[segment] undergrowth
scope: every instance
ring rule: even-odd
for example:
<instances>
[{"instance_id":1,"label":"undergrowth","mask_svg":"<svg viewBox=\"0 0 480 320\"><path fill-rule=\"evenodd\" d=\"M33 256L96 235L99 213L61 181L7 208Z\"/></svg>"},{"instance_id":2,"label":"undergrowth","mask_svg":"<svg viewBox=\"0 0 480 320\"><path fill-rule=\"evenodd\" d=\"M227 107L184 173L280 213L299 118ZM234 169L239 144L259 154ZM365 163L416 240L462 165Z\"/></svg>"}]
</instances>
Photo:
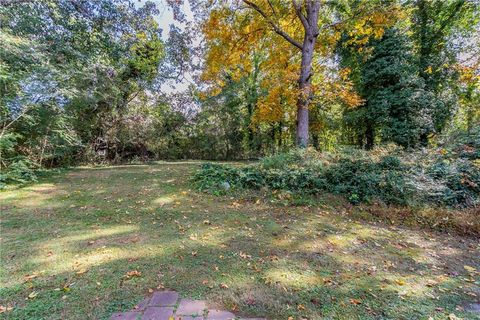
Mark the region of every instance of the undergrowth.
<instances>
[{"instance_id":1,"label":"undergrowth","mask_svg":"<svg viewBox=\"0 0 480 320\"><path fill-rule=\"evenodd\" d=\"M385 146L370 151L366 151L347 148L334 153L319 153L312 149L292 151L265 158L256 164L239 167L208 163L204 164L194 177L198 189L215 194L227 194L233 190L266 188L273 191L283 190L296 194L314 194L329 193L345 197L351 204L370 203L378 203L408 206L433 206L457 208L474 208L480 204L480 131L474 134L458 137L454 142L448 141L433 149L410 152L391 146Z\"/></svg>"}]
</instances>

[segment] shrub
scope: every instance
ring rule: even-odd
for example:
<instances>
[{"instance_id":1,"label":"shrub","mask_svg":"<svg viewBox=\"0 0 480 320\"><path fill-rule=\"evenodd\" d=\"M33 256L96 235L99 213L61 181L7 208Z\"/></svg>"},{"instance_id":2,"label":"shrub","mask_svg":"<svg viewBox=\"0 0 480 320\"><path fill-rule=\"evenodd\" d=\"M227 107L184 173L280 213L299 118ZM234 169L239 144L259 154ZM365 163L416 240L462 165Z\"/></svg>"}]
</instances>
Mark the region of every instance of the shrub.
<instances>
[{"instance_id":1,"label":"shrub","mask_svg":"<svg viewBox=\"0 0 480 320\"><path fill-rule=\"evenodd\" d=\"M34 171L35 166L32 162L25 158L15 158L17 159L12 159L7 168L0 175L0 188L4 188L8 184L22 184L37 181L37 176Z\"/></svg>"},{"instance_id":2,"label":"shrub","mask_svg":"<svg viewBox=\"0 0 480 320\"><path fill-rule=\"evenodd\" d=\"M359 160L355 161L348 159L343 159L327 168L324 173L327 183L327 190L333 193L346 196L352 203L367 202L377 199L387 203L405 204L406 200L405 195L405 183L401 174L402 167L398 158L393 157L384 157L377 163L370 160Z\"/></svg>"},{"instance_id":3,"label":"shrub","mask_svg":"<svg viewBox=\"0 0 480 320\"><path fill-rule=\"evenodd\" d=\"M208 191L215 194L222 194L227 190L237 185L239 178L239 172L236 168L229 166L207 163L202 165L200 170L195 175L193 179L200 190L204 191Z\"/></svg>"},{"instance_id":4,"label":"shrub","mask_svg":"<svg viewBox=\"0 0 480 320\"><path fill-rule=\"evenodd\" d=\"M343 196L353 204L377 202L382 202L386 204L417 205L429 204L461 208L477 206L480 202L480 166L472 158L477 146L470 145L466 156L464 151L465 147L453 146L447 152L435 150L405 153L390 147L377 149L370 152L348 149L335 153L325 153L321 154L311 150L293 150L287 153L268 157L256 164L240 167L225 165L205 164L196 174L194 179L199 189L218 194L224 194L231 189L256 189L265 188L301 194L317 194L326 192ZM444 146L439 150L444 150Z\"/></svg>"}]
</instances>

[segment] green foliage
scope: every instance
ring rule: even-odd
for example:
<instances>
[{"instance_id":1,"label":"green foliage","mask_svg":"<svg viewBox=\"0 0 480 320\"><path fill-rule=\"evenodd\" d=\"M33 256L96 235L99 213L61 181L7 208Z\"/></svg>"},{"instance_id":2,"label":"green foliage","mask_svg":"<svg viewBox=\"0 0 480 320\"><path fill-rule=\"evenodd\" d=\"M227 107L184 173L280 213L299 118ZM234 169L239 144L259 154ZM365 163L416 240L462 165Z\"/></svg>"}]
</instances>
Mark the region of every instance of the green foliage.
<instances>
[{"instance_id":1,"label":"green foliage","mask_svg":"<svg viewBox=\"0 0 480 320\"><path fill-rule=\"evenodd\" d=\"M10 163L7 170L3 170L0 174L0 189L4 188L8 184L22 184L37 181L37 176L35 170L37 166L26 158L20 158L12 159Z\"/></svg>"},{"instance_id":2,"label":"green foliage","mask_svg":"<svg viewBox=\"0 0 480 320\"><path fill-rule=\"evenodd\" d=\"M228 190L233 187L239 187L242 185L242 181L240 181L240 176L244 173L241 171L234 167L209 163L207 163L202 165L200 171L195 174L193 178L198 188L203 191L208 191L214 194L220 194L224 193Z\"/></svg>"},{"instance_id":3,"label":"green foliage","mask_svg":"<svg viewBox=\"0 0 480 320\"><path fill-rule=\"evenodd\" d=\"M405 182L401 173L404 169L398 158L389 156L377 162L369 160L359 160L353 161L349 159L342 159L338 162L328 167L323 174L327 183L326 190L335 194L344 195L353 203L365 202L369 202L377 199L389 204L406 204Z\"/></svg>"},{"instance_id":4,"label":"green foliage","mask_svg":"<svg viewBox=\"0 0 480 320\"><path fill-rule=\"evenodd\" d=\"M152 88L159 75L159 67L164 58L165 52L160 29L154 18L158 12L155 5L150 3L137 7L128 0L105 0L94 2L51 1L47 0L12 3L0 9L1 32L0 41L5 44L0 51L0 125L2 149L0 159L7 168L15 163L15 157L26 158L31 162L44 167L67 165L87 159L89 150L98 153L98 140L107 145L108 152L103 156L103 160L115 159L131 147L131 140L122 135L129 119L125 116L133 99ZM8 136L16 136L14 145L7 140Z\"/></svg>"},{"instance_id":5,"label":"green foliage","mask_svg":"<svg viewBox=\"0 0 480 320\"><path fill-rule=\"evenodd\" d=\"M366 147L371 149L377 136L383 142L394 142L405 147L416 147L427 133L432 131L432 112L437 107L435 97L429 92L424 89L424 80L419 76L409 40L401 31L395 28L387 29L382 39L370 41L372 52L365 61L360 64L357 85L362 96L365 100L365 105L356 110L347 112L347 120L355 126L363 123L364 131L360 140L365 140ZM364 59L362 56L356 59Z\"/></svg>"},{"instance_id":6,"label":"green foliage","mask_svg":"<svg viewBox=\"0 0 480 320\"><path fill-rule=\"evenodd\" d=\"M235 167L226 165L210 164L204 165L196 174L194 178L198 188L216 194L225 194L233 189L254 189L267 188L271 190L281 190L301 194L317 194L327 192L343 196L353 204L374 202L379 201L387 204L408 205L413 206L426 204L453 207L474 207L480 203L480 167L478 161L478 139L473 138L478 134L463 134L463 141L475 141L474 145L462 144L462 149L457 145L449 146L450 152L443 148L431 153L409 153L379 149L368 152L349 150L331 154L319 154L312 150L298 150L265 158L259 164Z\"/></svg>"}]
</instances>

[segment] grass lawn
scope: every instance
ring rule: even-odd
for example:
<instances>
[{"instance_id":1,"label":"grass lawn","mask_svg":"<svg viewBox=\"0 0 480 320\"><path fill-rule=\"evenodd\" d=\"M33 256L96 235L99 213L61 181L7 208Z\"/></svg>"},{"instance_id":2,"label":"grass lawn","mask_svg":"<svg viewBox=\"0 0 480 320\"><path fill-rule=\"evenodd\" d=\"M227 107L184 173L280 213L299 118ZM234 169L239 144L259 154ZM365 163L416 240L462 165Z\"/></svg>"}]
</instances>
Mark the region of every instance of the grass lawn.
<instances>
[{"instance_id":1,"label":"grass lawn","mask_svg":"<svg viewBox=\"0 0 480 320\"><path fill-rule=\"evenodd\" d=\"M166 288L175 290L185 297L206 299L211 304L244 316L265 316L269 319L417 319L480 319L480 314L467 311L480 297L480 243L477 239L363 222L346 214L345 208L337 204L317 206L283 206L262 201L250 201L210 195L194 191L189 180L199 162L160 162L153 165L122 166L102 168L80 168L48 178L27 187L0 192L1 228L0 306L9 308L0 318L13 319L106 319L115 311L129 310L153 289Z\"/></svg>"}]
</instances>

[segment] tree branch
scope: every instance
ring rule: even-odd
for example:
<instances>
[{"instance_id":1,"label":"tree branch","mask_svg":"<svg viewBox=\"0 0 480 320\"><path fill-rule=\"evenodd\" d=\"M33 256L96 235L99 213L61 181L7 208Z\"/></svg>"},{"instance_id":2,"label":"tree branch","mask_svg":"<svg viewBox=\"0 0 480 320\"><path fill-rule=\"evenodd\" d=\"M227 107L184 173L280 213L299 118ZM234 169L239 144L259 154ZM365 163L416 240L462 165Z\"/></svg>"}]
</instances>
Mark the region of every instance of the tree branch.
<instances>
[{"instance_id":1,"label":"tree branch","mask_svg":"<svg viewBox=\"0 0 480 320\"><path fill-rule=\"evenodd\" d=\"M276 11L273 5L270 0L267 0L268 3L271 9L274 16L276 16Z\"/></svg>"},{"instance_id":2,"label":"tree branch","mask_svg":"<svg viewBox=\"0 0 480 320\"><path fill-rule=\"evenodd\" d=\"M296 13L297 14L306 30L307 29L309 28L309 24L306 17L305 16L302 12L301 4L299 4L296 0L292 0L293 5Z\"/></svg>"},{"instance_id":3,"label":"tree branch","mask_svg":"<svg viewBox=\"0 0 480 320\"><path fill-rule=\"evenodd\" d=\"M301 43L294 39L284 31L268 17L268 15L256 4L249 0L242 0L243 2L256 11L266 20L277 34L281 36L290 43L302 51L303 47Z\"/></svg>"},{"instance_id":4,"label":"tree branch","mask_svg":"<svg viewBox=\"0 0 480 320\"><path fill-rule=\"evenodd\" d=\"M444 21L442 21L439 28L435 33L431 39L435 40L441 37L444 30L454 18L456 18L459 11L461 10L462 6L466 4L466 0L461 0L456 3L452 5L452 9L450 13L446 18Z\"/></svg>"},{"instance_id":5,"label":"tree branch","mask_svg":"<svg viewBox=\"0 0 480 320\"><path fill-rule=\"evenodd\" d=\"M0 0L0 5L6 7L10 6L23 4L26 3L30 3L34 1L32 0Z\"/></svg>"}]
</instances>

